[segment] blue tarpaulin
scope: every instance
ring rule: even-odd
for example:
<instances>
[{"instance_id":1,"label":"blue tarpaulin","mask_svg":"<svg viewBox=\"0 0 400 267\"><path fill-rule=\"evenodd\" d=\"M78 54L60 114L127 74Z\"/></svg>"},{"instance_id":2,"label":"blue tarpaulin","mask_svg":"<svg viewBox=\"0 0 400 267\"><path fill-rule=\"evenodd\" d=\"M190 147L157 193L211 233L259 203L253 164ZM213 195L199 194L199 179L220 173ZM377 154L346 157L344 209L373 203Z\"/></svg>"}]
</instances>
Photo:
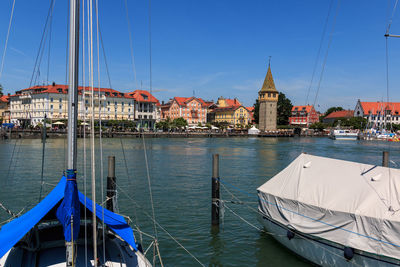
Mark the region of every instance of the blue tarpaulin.
<instances>
[{"instance_id":1,"label":"blue tarpaulin","mask_svg":"<svg viewBox=\"0 0 400 267\"><path fill-rule=\"evenodd\" d=\"M28 212L1 227L0 234L0 258L20 240L47 214L64 198L64 193L66 190L67 179L63 176L58 184L44 199ZM114 213L104 208L104 223L113 231L123 239L136 250L137 249L133 234L133 231L122 216ZM78 191L79 200L82 205L85 205L85 198L86 200L86 206L91 212L93 209L93 205L91 200ZM103 218L103 208L96 204L96 215L101 221Z\"/></svg>"},{"instance_id":2,"label":"blue tarpaulin","mask_svg":"<svg viewBox=\"0 0 400 267\"><path fill-rule=\"evenodd\" d=\"M64 195L64 199L58 208L56 214L58 219L63 226L65 241L70 242L77 239L79 234L80 226L80 204L78 196L78 192L76 180L76 170L67 170L67 178ZM73 234L71 234L71 229L73 226Z\"/></svg>"}]
</instances>

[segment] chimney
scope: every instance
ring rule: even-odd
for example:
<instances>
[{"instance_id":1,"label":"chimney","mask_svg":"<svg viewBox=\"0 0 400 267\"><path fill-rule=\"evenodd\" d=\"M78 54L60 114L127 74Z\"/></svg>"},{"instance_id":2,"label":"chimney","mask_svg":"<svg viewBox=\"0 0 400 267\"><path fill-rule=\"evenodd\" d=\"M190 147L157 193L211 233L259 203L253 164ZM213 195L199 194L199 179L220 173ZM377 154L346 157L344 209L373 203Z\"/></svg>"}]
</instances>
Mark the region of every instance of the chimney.
<instances>
[{"instance_id":1,"label":"chimney","mask_svg":"<svg viewBox=\"0 0 400 267\"><path fill-rule=\"evenodd\" d=\"M53 81L52 86L55 86L57 84L54 82Z\"/></svg>"},{"instance_id":2,"label":"chimney","mask_svg":"<svg viewBox=\"0 0 400 267\"><path fill-rule=\"evenodd\" d=\"M162 101L162 105L164 105L164 101Z\"/></svg>"}]
</instances>

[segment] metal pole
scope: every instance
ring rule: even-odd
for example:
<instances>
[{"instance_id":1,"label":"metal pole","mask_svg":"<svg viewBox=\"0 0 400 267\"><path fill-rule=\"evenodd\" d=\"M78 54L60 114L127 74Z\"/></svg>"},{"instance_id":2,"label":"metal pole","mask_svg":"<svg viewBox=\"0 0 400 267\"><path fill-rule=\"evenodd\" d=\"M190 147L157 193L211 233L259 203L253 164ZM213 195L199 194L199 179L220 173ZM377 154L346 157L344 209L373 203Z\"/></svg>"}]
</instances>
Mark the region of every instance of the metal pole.
<instances>
[{"instance_id":1,"label":"metal pole","mask_svg":"<svg viewBox=\"0 0 400 267\"><path fill-rule=\"evenodd\" d=\"M108 159L108 167L107 188L107 203L106 208L111 211L115 212L117 207L116 206L116 187L115 166L115 156L109 156Z\"/></svg>"},{"instance_id":2,"label":"metal pole","mask_svg":"<svg viewBox=\"0 0 400 267\"><path fill-rule=\"evenodd\" d=\"M387 151L383 151L382 164L383 167L389 167L389 152Z\"/></svg>"},{"instance_id":3,"label":"metal pole","mask_svg":"<svg viewBox=\"0 0 400 267\"><path fill-rule=\"evenodd\" d=\"M77 123L78 101L78 88L79 44L79 0L70 0L70 13L69 44L69 75L68 98L68 127L67 138L68 142L67 151L67 174L69 178L70 174L74 178L76 177L77 147ZM75 266L75 252L73 249L75 240L71 239L71 242L66 242L66 249L67 259L66 266ZM73 224L71 216L71 228ZM96 254L95 256L95 263L96 261Z\"/></svg>"},{"instance_id":4,"label":"metal pole","mask_svg":"<svg viewBox=\"0 0 400 267\"><path fill-rule=\"evenodd\" d=\"M77 125L78 99L78 75L79 43L79 0L70 0L70 12L69 53L69 76L68 99L68 131L67 168L72 170L76 170L77 146L77 131L76 133Z\"/></svg>"},{"instance_id":5,"label":"metal pole","mask_svg":"<svg viewBox=\"0 0 400 267\"><path fill-rule=\"evenodd\" d=\"M220 207L219 206L220 192L220 188L219 167L219 154L213 154L212 169L212 204L211 213L212 221L212 225L217 226L219 226L219 211Z\"/></svg>"}]
</instances>

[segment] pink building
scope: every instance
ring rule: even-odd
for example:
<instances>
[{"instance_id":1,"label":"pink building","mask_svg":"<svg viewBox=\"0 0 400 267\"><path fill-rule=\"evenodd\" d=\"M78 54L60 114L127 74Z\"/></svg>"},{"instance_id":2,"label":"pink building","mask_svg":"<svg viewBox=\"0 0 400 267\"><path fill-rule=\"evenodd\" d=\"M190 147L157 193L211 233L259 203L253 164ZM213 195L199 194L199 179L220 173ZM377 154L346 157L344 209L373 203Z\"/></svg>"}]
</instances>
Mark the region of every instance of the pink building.
<instances>
[{"instance_id":1,"label":"pink building","mask_svg":"<svg viewBox=\"0 0 400 267\"><path fill-rule=\"evenodd\" d=\"M187 121L189 125L197 125L198 123L205 124L207 121L207 108L209 105L208 101L207 104L203 99L194 97L174 97L170 102L166 104L161 106L161 118L166 119L168 118L172 120L182 117Z\"/></svg>"}]
</instances>

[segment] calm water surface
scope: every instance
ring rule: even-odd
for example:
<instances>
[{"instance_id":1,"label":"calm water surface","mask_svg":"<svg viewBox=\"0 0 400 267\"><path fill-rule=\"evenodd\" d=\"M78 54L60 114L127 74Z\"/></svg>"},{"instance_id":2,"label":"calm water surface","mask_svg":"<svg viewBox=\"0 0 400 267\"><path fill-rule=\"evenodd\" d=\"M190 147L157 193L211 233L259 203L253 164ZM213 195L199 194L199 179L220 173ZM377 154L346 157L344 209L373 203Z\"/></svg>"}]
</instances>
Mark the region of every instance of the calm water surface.
<instances>
[{"instance_id":1,"label":"calm water surface","mask_svg":"<svg viewBox=\"0 0 400 267\"><path fill-rule=\"evenodd\" d=\"M288 164L303 151L312 154L372 164L381 164L382 151L390 149L392 166L400 165L400 144L378 142L356 141L334 141L327 138L261 138L167 139L145 139L155 208L156 220L173 236L202 262L207 266L307 266L308 264L282 247L269 236L250 226L226 209L219 233L210 229L211 175L212 154L220 153L220 175L227 185L233 185L241 190L228 186L229 190L251 207L257 208L256 189ZM116 155L116 174L119 187L119 203L120 213L130 216L142 231L154 235L153 226L146 214L151 214L151 210L145 160L142 139L103 139L104 180L107 175L107 155ZM40 199L40 190L42 145L40 140L0 140L0 202L15 212L33 207ZM65 167L65 141L61 139L49 139L46 144L43 195L47 194L59 180ZM162 231L159 227L157 232L162 256L165 266L198 266L197 262L192 258ZM226 203L226 205L255 226L260 227L256 213L244 205ZM84 171L83 140L79 140L79 190L84 191ZM98 194L97 202L101 202L100 152L97 148L96 158L98 167L96 171ZM221 189L222 199L231 200L232 196L226 190ZM0 209L0 223L8 219L9 215ZM150 239L143 236L143 246L146 250ZM87 150L87 165L89 167L90 151ZM88 167L86 171L89 180L91 171Z\"/></svg>"}]
</instances>

